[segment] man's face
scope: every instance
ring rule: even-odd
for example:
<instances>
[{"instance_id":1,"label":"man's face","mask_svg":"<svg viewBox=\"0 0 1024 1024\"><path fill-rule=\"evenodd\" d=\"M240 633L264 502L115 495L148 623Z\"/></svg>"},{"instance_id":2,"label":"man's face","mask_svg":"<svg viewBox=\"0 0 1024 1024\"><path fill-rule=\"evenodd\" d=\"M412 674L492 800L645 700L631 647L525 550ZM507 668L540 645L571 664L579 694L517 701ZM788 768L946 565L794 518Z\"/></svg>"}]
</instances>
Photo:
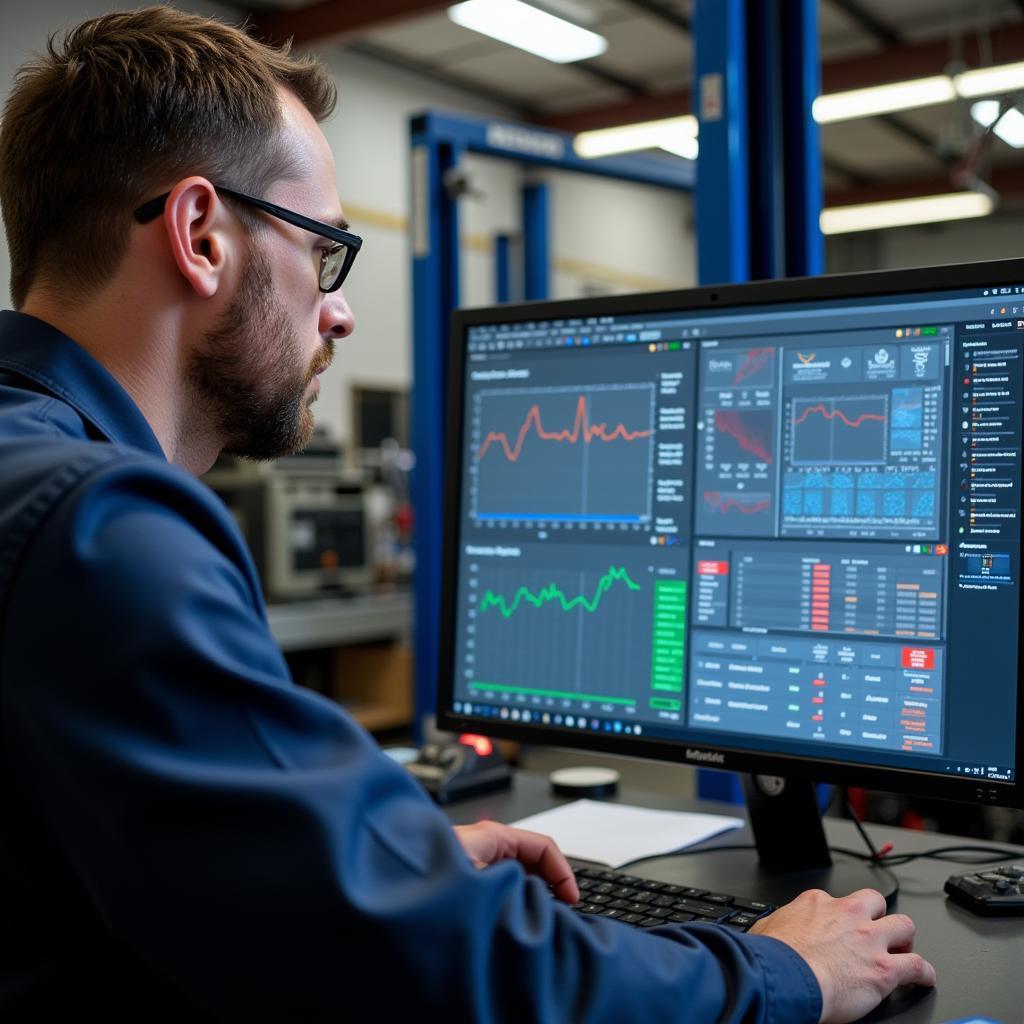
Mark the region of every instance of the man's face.
<instances>
[{"instance_id":1,"label":"man's face","mask_svg":"<svg viewBox=\"0 0 1024 1024\"><path fill-rule=\"evenodd\" d=\"M335 342L351 333L355 321L341 291L321 293L318 286L320 256L326 240L280 221L257 214L259 228L246 232L244 268L234 298L191 355L187 376L204 410L212 414L226 452L258 460L270 460L302 449L309 441L314 423L310 407L319 395L319 376L331 362ZM295 97L282 91L284 143L300 173L272 186L264 198L324 222L337 223L340 218L332 153L318 125Z\"/></svg>"},{"instance_id":2,"label":"man's face","mask_svg":"<svg viewBox=\"0 0 1024 1024\"><path fill-rule=\"evenodd\" d=\"M333 355L333 338L318 345L311 359L307 355L308 341L301 336L282 301L276 296L271 265L258 244L262 232L255 232L244 276L230 307L191 356L188 378L206 408L212 412L228 453L265 462L301 450L309 441L315 423L309 407L319 394L317 375L327 368Z\"/></svg>"}]
</instances>

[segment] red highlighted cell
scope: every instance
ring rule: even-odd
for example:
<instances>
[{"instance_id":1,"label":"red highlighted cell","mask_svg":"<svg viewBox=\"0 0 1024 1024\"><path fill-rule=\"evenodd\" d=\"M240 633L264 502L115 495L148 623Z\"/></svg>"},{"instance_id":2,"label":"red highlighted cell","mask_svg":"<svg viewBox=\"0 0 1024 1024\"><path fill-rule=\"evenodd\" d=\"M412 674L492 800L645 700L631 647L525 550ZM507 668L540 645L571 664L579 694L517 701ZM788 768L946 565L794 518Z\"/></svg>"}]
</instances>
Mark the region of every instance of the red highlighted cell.
<instances>
[{"instance_id":1,"label":"red highlighted cell","mask_svg":"<svg viewBox=\"0 0 1024 1024\"><path fill-rule=\"evenodd\" d=\"M902 667L908 669L926 670L930 671L934 669L935 649L926 647L903 647L902 652Z\"/></svg>"},{"instance_id":2,"label":"red highlighted cell","mask_svg":"<svg viewBox=\"0 0 1024 1024\"><path fill-rule=\"evenodd\" d=\"M729 563L725 561L699 560L697 567L697 575L714 575L721 576L728 575L729 571Z\"/></svg>"}]
</instances>

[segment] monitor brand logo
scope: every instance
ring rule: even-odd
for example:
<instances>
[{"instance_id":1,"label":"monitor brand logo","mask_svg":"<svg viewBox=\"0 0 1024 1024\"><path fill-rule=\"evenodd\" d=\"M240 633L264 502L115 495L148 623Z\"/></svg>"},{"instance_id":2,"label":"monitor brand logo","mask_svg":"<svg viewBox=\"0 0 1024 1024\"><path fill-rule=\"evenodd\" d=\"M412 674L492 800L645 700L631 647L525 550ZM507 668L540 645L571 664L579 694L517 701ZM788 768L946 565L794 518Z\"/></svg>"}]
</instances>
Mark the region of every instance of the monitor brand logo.
<instances>
[{"instance_id":1,"label":"monitor brand logo","mask_svg":"<svg viewBox=\"0 0 1024 1024\"><path fill-rule=\"evenodd\" d=\"M707 763L725 765L725 760L724 754L716 752L709 751L691 748L686 748L686 756L688 760L695 760Z\"/></svg>"}]
</instances>

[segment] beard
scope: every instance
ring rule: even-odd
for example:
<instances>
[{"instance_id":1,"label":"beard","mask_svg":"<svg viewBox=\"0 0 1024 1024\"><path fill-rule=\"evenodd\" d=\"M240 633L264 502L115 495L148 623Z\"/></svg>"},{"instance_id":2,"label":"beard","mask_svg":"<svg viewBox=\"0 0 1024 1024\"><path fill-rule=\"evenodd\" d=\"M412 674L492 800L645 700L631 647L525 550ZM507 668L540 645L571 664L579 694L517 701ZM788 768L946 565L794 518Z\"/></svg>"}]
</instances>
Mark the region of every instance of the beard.
<instances>
[{"instance_id":1,"label":"beard","mask_svg":"<svg viewBox=\"0 0 1024 1024\"><path fill-rule=\"evenodd\" d=\"M190 358L186 376L204 417L223 440L223 452L256 461L268 461L300 451L310 440L314 423L306 393L311 380L331 362L330 345L319 351L309 367L300 366L302 343L274 295L270 262L259 253L248 259L236 297Z\"/></svg>"}]
</instances>

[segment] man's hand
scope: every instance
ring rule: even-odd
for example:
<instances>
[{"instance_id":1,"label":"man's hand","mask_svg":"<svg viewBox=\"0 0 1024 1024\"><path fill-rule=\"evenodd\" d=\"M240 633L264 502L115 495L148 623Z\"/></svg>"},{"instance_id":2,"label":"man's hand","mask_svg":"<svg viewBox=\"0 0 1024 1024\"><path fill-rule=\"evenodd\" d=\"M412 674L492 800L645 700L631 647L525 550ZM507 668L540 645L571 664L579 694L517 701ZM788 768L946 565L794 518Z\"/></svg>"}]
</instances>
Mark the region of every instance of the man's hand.
<instances>
[{"instance_id":1,"label":"man's hand","mask_svg":"<svg viewBox=\"0 0 1024 1024\"><path fill-rule=\"evenodd\" d=\"M503 859L516 859L531 873L537 875L552 887L555 895L566 903L573 904L579 901L579 891L571 868L553 840L549 837L533 832L514 828L491 821L484 821L468 826L453 826L456 835L475 867L482 868Z\"/></svg>"},{"instance_id":2,"label":"man's hand","mask_svg":"<svg viewBox=\"0 0 1024 1024\"><path fill-rule=\"evenodd\" d=\"M810 890L753 926L750 932L770 936L785 942L806 960L818 980L823 997L822 1024L838 1024L858 1020L898 986L911 983L931 987L935 982L935 971L931 964L911 950L916 927L909 917L899 914L885 916L885 899L875 890L865 889L838 900L819 890Z\"/></svg>"}]
</instances>

